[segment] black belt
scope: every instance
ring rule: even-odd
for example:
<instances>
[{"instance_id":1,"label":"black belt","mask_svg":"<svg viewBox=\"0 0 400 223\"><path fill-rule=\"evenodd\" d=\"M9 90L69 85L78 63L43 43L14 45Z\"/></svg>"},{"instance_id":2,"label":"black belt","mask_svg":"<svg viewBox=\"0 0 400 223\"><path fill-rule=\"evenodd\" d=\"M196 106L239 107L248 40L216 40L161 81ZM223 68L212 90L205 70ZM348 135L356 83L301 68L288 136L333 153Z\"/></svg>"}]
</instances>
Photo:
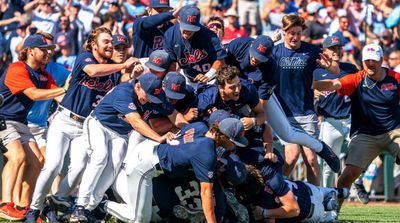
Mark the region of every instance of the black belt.
<instances>
[{"instance_id":1,"label":"black belt","mask_svg":"<svg viewBox=\"0 0 400 223\"><path fill-rule=\"evenodd\" d=\"M82 123L85 121L85 118L75 114L72 112L64 108L59 106L58 109L58 111L63 112L63 111L67 111L69 113L69 117L75 121Z\"/></svg>"}]
</instances>

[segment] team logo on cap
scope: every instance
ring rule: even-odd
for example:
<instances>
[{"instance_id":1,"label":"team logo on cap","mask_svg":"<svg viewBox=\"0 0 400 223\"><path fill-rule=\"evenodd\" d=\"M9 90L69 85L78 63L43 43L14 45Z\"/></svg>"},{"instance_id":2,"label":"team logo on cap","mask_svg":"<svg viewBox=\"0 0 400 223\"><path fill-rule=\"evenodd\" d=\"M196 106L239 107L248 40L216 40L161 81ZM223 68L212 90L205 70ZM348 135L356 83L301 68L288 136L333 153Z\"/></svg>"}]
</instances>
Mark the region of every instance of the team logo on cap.
<instances>
[{"instance_id":1,"label":"team logo on cap","mask_svg":"<svg viewBox=\"0 0 400 223\"><path fill-rule=\"evenodd\" d=\"M46 39L47 38L43 37L42 38L43 43L46 43Z\"/></svg>"},{"instance_id":2,"label":"team logo on cap","mask_svg":"<svg viewBox=\"0 0 400 223\"><path fill-rule=\"evenodd\" d=\"M196 16L194 15L189 16L187 18L187 22L191 23L195 23L196 19Z\"/></svg>"},{"instance_id":3,"label":"team logo on cap","mask_svg":"<svg viewBox=\"0 0 400 223\"><path fill-rule=\"evenodd\" d=\"M157 65L161 63L161 58L157 57L154 57L152 61L153 63L157 64Z\"/></svg>"},{"instance_id":4,"label":"team logo on cap","mask_svg":"<svg viewBox=\"0 0 400 223\"><path fill-rule=\"evenodd\" d=\"M117 36L117 40L123 42L125 41L125 37L123 36Z\"/></svg>"},{"instance_id":5,"label":"team logo on cap","mask_svg":"<svg viewBox=\"0 0 400 223\"><path fill-rule=\"evenodd\" d=\"M156 88L154 91L154 95L159 95L161 93L162 89L160 88Z\"/></svg>"},{"instance_id":6,"label":"team logo on cap","mask_svg":"<svg viewBox=\"0 0 400 223\"><path fill-rule=\"evenodd\" d=\"M159 0L160 4L167 4L169 2L166 0L160 0L160 2Z\"/></svg>"},{"instance_id":7,"label":"team logo on cap","mask_svg":"<svg viewBox=\"0 0 400 223\"><path fill-rule=\"evenodd\" d=\"M267 49L267 47L265 47L261 44L259 44L259 46L257 48L258 51L262 53L265 53Z\"/></svg>"},{"instance_id":8,"label":"team logo on cap","mask_svg":"<svg viewBox=\"0 0 400 223\"><path fill-rule=\"evenodd\" d=\"M331 39L332 43L338 43L339 42L339 38L337 37L332 37Z\"/></svg>"},{"instance_id":9,"label":"team logo on cap","mask_svg":"<svg viewBox=\"0 0 400 223\"><path fill-rule=\"evenodd\" d=\"M367 50L365 51L370 52L376 52L376 49L372 48L367 48Z\"/></svg>"},{"instance_id":10,"label":"team logo on cap","mask_svg":"<svg viewBox=\"0 0 400 223\"><path fill-rule=\"evenodd\" d=\"M171 88L172 91L180 91L181 85L180 84L176 84L172 83Z\"/></svg>"}]
</instances>

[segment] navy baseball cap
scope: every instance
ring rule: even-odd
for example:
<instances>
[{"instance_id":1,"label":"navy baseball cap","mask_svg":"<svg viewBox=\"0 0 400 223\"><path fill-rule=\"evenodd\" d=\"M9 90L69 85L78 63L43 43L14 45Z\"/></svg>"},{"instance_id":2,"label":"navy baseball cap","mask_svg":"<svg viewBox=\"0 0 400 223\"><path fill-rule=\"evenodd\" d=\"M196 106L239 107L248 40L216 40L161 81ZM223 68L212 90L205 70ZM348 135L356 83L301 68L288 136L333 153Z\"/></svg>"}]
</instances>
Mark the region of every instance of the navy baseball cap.
<instances>
[{"instance_id":1,"label":"navy baseball cap","mask_svg":"<svg viewBox=\"0 0 400 223\"><path fill-rule=\"evenodd\" d=\"M55 48L55 44L48 44L46 40L46 38L41 35L37 34L35 34L27 37L23 45L23 48L33 47L44 48Z\"/></svg>"},{"instance_id":2,"label":"navy baseball cap","mask_svg":"<svg viewBox=\"0 0 400 223\"><path fill-rule=\"evenodd\" d=\"M169 0L150 0L149 6L152 8L168 8L172 9L172 7L170 7L170 5Z\"/></svg>"},{"instance_id":3,"label":"navy baseball cap","mask_svg":"<svg viewBox=\"0 0 400 223\"><path fill-rule=\"evenodd\" d=\"M241 121L237 119L233 118L226 118L221 121L220 120L219 127L220 131L225 135L237 146L241 147L245 147L248 145L248 141L244 136L244 127Z\"/></svg>"},{"instance_id":4,"label":"navy baseball cap","mask_svg":"<svg viewBox=\"0 0 400 223\"><path fill-rule=\"evenodd\" d=\"M333 36L329 36L325 38L323 42L323 48L328 48L334 46L342 46L343 44L341 42L339 37Z\"/></svg>"},{"instance_id":5,"label":"navy baseball cap","mask_svg":"<svg viewBox=\"0 0 400 223\"><path fill-rule=\"evenodd\" d=\"M169 67L171 62L168 53L164 50L155 50L150 54L149 59L145 64L147 67L158 72L162 72L166 71Z\"/></svg>"},{"instance_id":6,"label":"navy baseball cap","mask_svg":"<svg viewBox=\"0 0 400 223\"><path fill-rule=\"evenodd\" d=\"M210 115L208 120L208 124L209 126L215 123L217 123L217 124L221 121L225 119L230 117L230 115L228 111L221 109L220 109L213 111Z\"/></svg>"},{"instance_id":7,"label":"navy baseball cap","mask_svg":"<svg viewBox=\"0 0 400 223\"><path fill-rule=\"evenodd\" d=\"M157 78L157 76L151 73L147 73L138 77L137 80L139 81L141 88L145 91L147 98L151 103L160 104L164 102L165 100L165 93L162 89L162 82L161 80Z\"/></svg>"},{"instance_id":8,"label":"navy baseball cap","mask_svg":"<svg viewBox=\"0 0 400 223\"><path fill-rule=\"evenodd\" d=\"M186 80L184 76L178 73L174 72L170 72L165 76L164 81L164 90L167 97L171 99L180 100L184 98L185 96Z\"/></svg>"},{"instance_id":9,"label":"navy baseball cap","mask_svg":"<svg viewBox=\"0 0 400 223\"><path fill-rule=\"evenodd\" d=\"M254 40L252 45L250 48L250 56L256 58L258 61L263 62L267 62L270 57L270 54L271 56L274 45L274 44L271 38L267 36L263 35L260 35Z\"/></svg>"},{"instance_id":10,"label":"navy baseball cap","mask_svg":"<svg viewBox=\"0 0 400 223\"><path fill-rule=\"evenodd\" d=\"M128 48L128 40L124 35L118 34L116 34L112 36L112 42L114 46L116 46L122 44L126 45Z\"/></svg>"},{"instance_id":11,"label":"navy baseball cap","mask_svg":"<svg viewBox=\"0 0 400 223\"><path fill-rule=\"evenodd\" d=\"M247 171L245 166L243 162L241 162L238 156L234 154L230 154L226 159L227 163L225 167L225 173L224 171L226 181L231 182L232 186L236 186L242 183L246 179L247 175Z\"/></svg>"},{"instance_id":12,"label":"navy baseball cap","mask_svg":"<svg viewBox=\"0 0 400 223\"><path fill-rule=\"evenodd\" d=\"M181 10L179 16L180 27L184 30L195 32L199 31L201 26L200 23L200 10L196 6L190 5L186 5L188 6L184 6Z\"/></svg>"}]
</instances>

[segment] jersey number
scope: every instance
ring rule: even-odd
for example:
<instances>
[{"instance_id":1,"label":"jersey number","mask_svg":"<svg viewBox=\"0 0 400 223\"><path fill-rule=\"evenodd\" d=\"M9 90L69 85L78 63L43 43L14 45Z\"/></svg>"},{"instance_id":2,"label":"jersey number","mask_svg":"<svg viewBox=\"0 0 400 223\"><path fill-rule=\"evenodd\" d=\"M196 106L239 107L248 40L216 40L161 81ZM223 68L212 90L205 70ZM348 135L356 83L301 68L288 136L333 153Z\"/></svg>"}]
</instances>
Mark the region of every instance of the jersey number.
<instances>
[{"instance_id":1,"label":"jersey number","mask_svg":"<svg viewBox=\"0 0 400 223\"><path fill-rule=\"evenodd\" d=\"M103 98L103 96L101 95L96 95L95 100L92 104L93 109L94 108L97 107L97 106Z\"/></svg>"},{"instance_id":2,"label":"jersey number","mask_svg":"<svg viewBox=\"0 0 400 223\"><path fill-rule=\"evenodd\" d=\"M188 207L195 210L200 210L202 209L201 200L199 197L199 184L195 181L190 181L189 185L190 185L188 189L184 190L183 190L181 186L179 186L175 188L175 192L178 197L180 201L181 205Z\"/></svg>"},{"instance_id":3,"label":"jersey number","mask_svg":"<svg viewBox=\"0 0 400 223\"><path fill-rule=\"evenodd\" d=\"M208 64L203 64L202 66L198 65L193 66L193 68L200 72L200 73L204 73L208 72L211 68L211 67L210 63L206 63Z\"/></svg>"}]
</instances>

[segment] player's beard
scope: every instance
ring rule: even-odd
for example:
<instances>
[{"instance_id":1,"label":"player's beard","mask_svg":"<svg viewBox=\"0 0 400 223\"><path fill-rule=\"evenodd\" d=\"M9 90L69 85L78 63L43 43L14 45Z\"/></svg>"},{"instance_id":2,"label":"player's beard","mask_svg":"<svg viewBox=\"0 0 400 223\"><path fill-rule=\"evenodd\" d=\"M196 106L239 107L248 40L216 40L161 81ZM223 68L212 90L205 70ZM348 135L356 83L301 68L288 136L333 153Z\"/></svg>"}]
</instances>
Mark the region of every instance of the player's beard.
<instances>
[{"instance_id":1,"label":"player's beard","mask_svg":"<svg viewBox=\"0 0 400 223\"><path fill-rule=\"evenodd\" d=\"M99 47L98 53L102 58L107 59L111 59L113 54L113 50L112 48L108 49L110 48L104 48L100 50L100 49Z\"/></svg>"}]
</instances>

